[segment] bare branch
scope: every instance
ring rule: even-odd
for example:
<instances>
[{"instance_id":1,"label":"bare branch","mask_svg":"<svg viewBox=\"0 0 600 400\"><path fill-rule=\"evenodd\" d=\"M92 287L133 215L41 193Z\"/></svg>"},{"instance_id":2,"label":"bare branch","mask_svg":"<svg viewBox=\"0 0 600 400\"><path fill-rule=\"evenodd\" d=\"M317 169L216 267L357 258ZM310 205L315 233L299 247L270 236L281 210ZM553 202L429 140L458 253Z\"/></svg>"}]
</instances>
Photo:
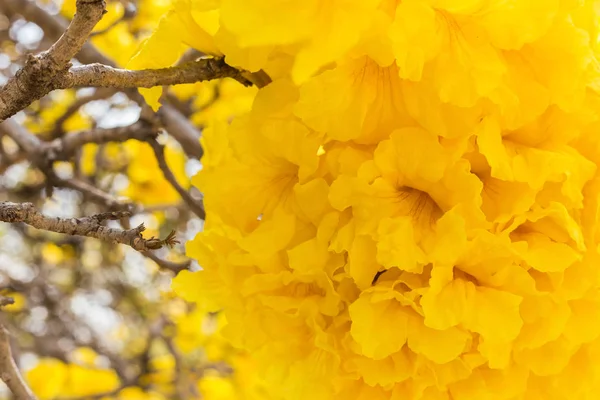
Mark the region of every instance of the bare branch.
<instances>
[{"instance_id":1,"label":"bare branch","mask_svg":"<svg viewBox=\"0 0 600 400\"><path fill-rule=\"evenodd\" d=\"M0 221L11 223L23 222L38 229L71 235L91 237L114 243L118 243L127 245L138 251L147 251L159 249L165 246L171 246L178 242L174 237L173 231L164 241L156 238L144 239L141 233L145 230L143 223L134 229L125 230L109 228L100 224L100 219L106 219L106 212L101 217L95 216L80 218L70 218L48 217L38 212L32 203L22 203L0 202ZM119 218L129 216L129 212L122 211L111 214L114 218Z\"/></svg>"},{"instance_id":2,"label":"bare branch","mask_svg":"<svg viewBox=\"0 0 600 400\"><path fill-rule=\"evenodd\" d=\"M161 170L165 179L170 183L190 208L199 218L204 219L205 217L205 212L203 207L198 200L194 199L188 191L181 187L173 173L170 169L166 161L163 146L153 139L148 141L152 147L154 151L159 167Z\"/></svg>"},{"instance_id":3,"label":"bare branch","mask_svg":"<svg viewBox=\"0 0 600 400\"><path fill-rule=\"evenodd\" d=\"M173 378L174 382L173 383L176 389L179 398L184 399L188 397L188 394L185 385L184 377L185 375L184 371L184 367L181 356L174 343L172 338L163 335L163 340L169 352L172 355L175 362L175 373Z\"/></svg>"},{"instance_id":4,"label":"bare branch","mask_svg":"<svg viewBox=\"0 0 600 400\"><path fill-rule=\"evenodd\" d=\"M27 20L35 23L43 29L44 35L48 40L57 41L69 25L69 22L59 15L52 15L38 5L35 1L29 0L2 0L0 3L0 10L15 14L20 14ZM98 62L107 65L115 66L116 64L97 50L91 43L87 42L82 47L79 53L77 53L76 58L83 63L91 63Z\"/></svg>"},{"instance_id":5,"label":"bare branch","mask_svg":"<svg viewBox=\"0 0 600 400\"><path fill-rule=\"evenodd\" d=\"M0 325L0 376L1 378L11 391L16 400L36 400L36 397L24 381L14 360L12 354L8 332L4 326Z\"/></svg>"},{"instance_id":6,"label":"bare branch","mask_svg":"<svg viewBox=\"0 0 600 400\"><path fill-rule=\"evenodd\" d=\"M152 252L143 252L142 254L147 257L153 261L162 269L168 270L173 272L177 274L183 270L189 269L192 260L188 260L184 262L179 263L162 259Z\"/></svg>"},{"instance_id":7,"label":"bare branch","mask_svg":"<svg viewBox=\"0 0 600 400\"><path fill-rule=\"evenodd\" d=\"M157 135L157 129L145 121L139 121L133 124L125 126L106 129L99 128L72 133L60 138L56 139L49 143L43 141L12 119L0 123L0 133L5 134L15 141L26 153L33 157L37 156L48 160L43 161L55 161L68 160L79 148L88 143L102 144L112 142L124 142L130 139L136 139L142 141Z\"/></svg>"},{"instance_id":8,"label":"bare branch","mask_svg":"<svg viewBox=\"0 0 600 400\"><path fill-rule=\"evenodd\" d=\"M104 205L111 209L130 211L132 212L138 209L135 205L125 200L121 200L85 181L77 178L62 179L56 176L52 170L45 170L44 172L53 186L59 187L63 187L78 191L85 195L93 202L100 205Z\"/></svg>"},{"instance_id":9,"label":"bare branch","mask_svg":"<svg viewBox=\"0 0 600 400\"><path fill-rule=\"evenodd\" d=\"M113 140L124 141L128 139L126 135L130 134L134 137L145 138L153 134L155 130L149 128L148 124L142 122L123 128L116 128L109 130L94 130L92 134L84 132L67 136L49 143L44 142L13 120L10 119L0 123L0 132L12 138L27 155L32 162L46 175L50 184L60 187L65 187L82 192L91 200L99 204L105 205L112 209L132 211L136 208L133 204L117 199L93 185L77 178L61 179L54 172L52 168L52 161L65 160L80 146L88 139L98 140L97 144Z\"/></svg>"},{"instance_id":10,"label":"bare branch","mask_svg":"<svg viewBox=\"0 0 600 400\"><path fill-rule=\"evenodd\" d=\"M24 151L34 158L43 148L43 142L36 136L29 132L29 131L12 119L10 119L0 123L0 133L5 134L9 137Z\"/></svg>"},{"instance_id":11,"label":"bare branch","mask_svg":"<svg viewBox=\"0 0 600 400\"><path fill-rule=\"evenodd\" d=\"M156 129L149 124L141 121L139 121L131 125L106 129L99 128L68 134L61 138L56 139L49 144L47 151L52 153L48 156L53 160L67 160L80 148L84 145L89 143L102 144L112 142L124 142L130 139L135 139L143 141L156 135Z\"/></svg>"},{"instance_id":12,"label":"bare branch","mask_svg":"<svg viewBox=\"0 0 600 400\"><path fill-rule=\"evenodd\" d=\"M147 114L151 117L157 117L168 133L181 143L184 150L188 156L200 159L203 153L199 140L200 136L199 130L190 123L179 111L167 104L163 104L160 110L155 115L136 89L128 89L123 92L132 100L138 103L142 108L142 113ZM51 15L31 0L0 0L0 10L4 7L15 13L20 13L27 19L42 27L50 39L57 39L68 24L61 17ZM83 47L77 57L82 62L87 64L96 63L111 66L117 66L114 62L98 51L89 41Z\"/></svg>"},{"instance_id":13,"label":"bare branch","mask_svg":"<svg viewBox=\"0 0 600 400\"><path fill-rule=\"evenodd\" d=\"M51 83L58 74L63 72L70 67L70 61L80 50L94 27L100 20L105 12L105 0L76 0L77 11L68 28L50 49L36 56L30 55L23 68L0 89L0 122L8 118L26 107L34 101L42 97L51 90Z\"/></svg>"},{"instance_id":14,"label":"bare branch","mask_svg":"<svg viewBox=\"0 0 600 400\"><path fill-rule=\"evenodd\" d=\"M94 27L101 19L106 12L105 7L106 5L104 0L76 0L76 13L69 26L64 33L48 51L41 55L43 65L46 58L48 59L48 65L54 73L52 75L63 70L75 56L87 40Z\"/></svg>"},{"instance_id":15,"label":"bare branch","mask_svg":"<svg viewBox=\"0 0 600 400\"><path fill-rule=\"evenodd\" d=\"M54 84L53 89L63 89L79 87L148 88L157 86L183 84L192 83L228 77L235 79L247 86L252 84L242 76L240 71L227 65L222 59L206 58L195 61L191 61L179 66L158 69L132 70L119 69L97 63L72 68L67 72L58 76Z\"/></svg>"}]
</instances>

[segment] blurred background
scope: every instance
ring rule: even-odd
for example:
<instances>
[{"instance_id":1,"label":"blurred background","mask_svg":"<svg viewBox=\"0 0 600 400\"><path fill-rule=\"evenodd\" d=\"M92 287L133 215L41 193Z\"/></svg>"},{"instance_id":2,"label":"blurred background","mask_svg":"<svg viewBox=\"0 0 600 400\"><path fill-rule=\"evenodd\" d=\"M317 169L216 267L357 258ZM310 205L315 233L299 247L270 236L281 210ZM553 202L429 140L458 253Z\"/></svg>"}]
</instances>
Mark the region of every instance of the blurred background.
<instances>
[{"instance_id":1,"label":"blurred background","mask_svg":"<svg viewBox=\"0 0 600 400\"><path fill-rule=\"evenodd\" d=\"M221 315L204 312L176 297L170 288L171 279L181 270L196 270L201 267L185 256L185 242L202 229L201 194L192 186L191 179L201 167L199 137L206 124L226 120L249 109L256 91L229 79L165 88L162 99L163 110L154 115L137 92L103 88L55 91L0 126L0 201L31 202L47 216L80 217L107 211L130 210L132 217L109 222L109 226L128 228L144 223L147 228L144 237L164 237L174 229L180 244L144 255L126 246L109 244L98 240L39 231L25 225L0 223L0 294L13 297L16 302L0 311L0 322L10 331L14 354L31 387L41 399L115 398L120 399L256 399L264 397L264 390L252 377L252 366L245 356L234 351L218 335L224 321ZM64 30L75 11L75 0L0 0L0 86L21 68L28 54L47 50ZM124 67L171 6L171 0L108 0L108 11L73 64L99 62ZM120 141L99 144L89 143L79 146L67 161L49 162L45 171L6 134L16 124L47 143L84 132L124 132ZM157 140L162 151L158 154L140 132L139 118L146 111L158 119L161 127ZM158 162L163 161L182 190L190 196L184 201L171 180L165 178L165 167ZM200 53L187 50L181 61L199 58ZM0 398L11 398L5 387L0 388Z\"/></svg>"}]
</instances>

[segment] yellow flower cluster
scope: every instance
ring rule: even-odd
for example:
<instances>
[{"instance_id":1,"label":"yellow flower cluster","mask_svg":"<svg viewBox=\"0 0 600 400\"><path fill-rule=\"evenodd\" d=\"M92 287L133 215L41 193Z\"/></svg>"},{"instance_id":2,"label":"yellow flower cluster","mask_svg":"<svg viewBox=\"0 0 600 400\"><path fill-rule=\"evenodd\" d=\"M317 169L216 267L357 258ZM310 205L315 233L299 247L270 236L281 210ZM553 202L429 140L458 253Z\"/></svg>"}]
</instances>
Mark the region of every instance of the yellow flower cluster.
<instances>
[{"instance_id":1,"label":"yellow flower cluster","mask_svg":"<svg viewBox=\"0 0 600 400\"><path fill-rule=\"evenodd\" d=\"M599 258L600 179L596 167L600 161L600 69L597 58L599 12L598 1L552 0L345 0L286 2L271 0L179 1L172 14L204 31L192 39L206 41L206 52L225 55L231 64L252 70L264 69L275 81L259 91L250 112L228 124L216 124L205 130L203 168L194 182L204 192L207 219L204 231L188 244L188 254L199 261L203 271L181 273L174 282L175 291L211 311L223 308L228 322L223 335L252 355L268 387L285 399L434 400L595 399L600 390L600 269Z\"/></svg>"}]
</instances>

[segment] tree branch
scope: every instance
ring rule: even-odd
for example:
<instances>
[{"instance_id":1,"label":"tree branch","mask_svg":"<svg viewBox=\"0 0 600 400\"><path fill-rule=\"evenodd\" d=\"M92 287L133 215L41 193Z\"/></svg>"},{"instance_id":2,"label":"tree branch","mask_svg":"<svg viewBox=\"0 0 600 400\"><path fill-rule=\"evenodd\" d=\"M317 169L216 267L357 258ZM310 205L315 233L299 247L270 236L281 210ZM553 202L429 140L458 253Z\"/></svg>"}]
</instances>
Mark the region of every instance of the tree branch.
<instances>
[{"instance_id":1,"label":"tree branch","mask_svg":"<svg viewBox=\"0 0 600 400\"><path fill-rule=\"evenodd\" d=\"M12 393L16 400L36 400L36 397L24 381L14 360L12 354L8 332L4 326L0 325L0 376Z\"/></svg>"},{"instance_id":2,"label":"tree branch","mask_svg":"<svg viewBox=\"0 0 600 400\"><path fill-rule=\"evenodd\" d=\"M99 128L68 134L49 143L47 151L50 152L49 157L53 160L67 160L80 148L87 143L103 144L111 142L124 142L130 139L134 139L144 141L156 135L156 129L149 124L142 121L138 121L130 125L106 129Z\"/></svg>"},{"instance_id":3,"label":"tree branch","mask_svg":"<svg viewBox=\"0 0 600 400\"><path fill-rule=\"evenodd\" d=\"M125 141L131 138L147 139L157 131L145 122L139 122L126 127L107 129L99 129L68 135L49 143L44 142L13 120L9 120L0 123L0 133L5 134L15 141L27 155L34 165L38 167L46 176L49 184L60 187L66 187L83 193L96 203L104 205L112 209L118 210L133 211L138 208L134 204L117 199L98 188L82 180L76 178L62 179L55 174L52 168L52 161L66 160L81 146L86 143L104 143L112 141Z\"/></svg>"},{"instance_id":4,"label":"tree branch","mask_svg":"<svg viewBox=\"0 0 600 400\"><path fill-rule=\"evenodd\" d=\"M40 55L42 64L45 64L45 59L48 59L48 66L53 71L52 75L63 70L75 56L87 40L93 29L106 12L105 7L106 5L104 0L76 0L76 14L68 27L63 34L48 51Z\"/></svg>"},{"instance_id":5,"label":"tree branch","mask_svg":"<svg viewBox=\"0 0 600 400\"><path fill-rule=\"evenodd\" d=\"M124 211L104 213L89 217L77 218L70 218L48 217L38 212L32 203L22 203L0 202L0 221L11 223L23 222L37 229L72 235L91 237L114 243L126 244L134 249L142 252L159 249L165 246L172 246L178 242L172 231L164 241L156 238L144 239L141 233L145 230L143 223L134 229L124 230L111 228L101 225L104 220L111 219L119 219L132 215L128 212Z\"/></svg>"},{"instance_id":6,"label":"tree branch","mask_svg":"<svg viewBox=\"0 0 600 400\"><path fill-rule=\"evenodd\" d=\"M48 93L51 89L51 83L57 75L70 67L70 61L80 50L94 27L100 20L105 12L105 0L76 0L77 11L68 28L50 49L36 56L29 56L23 68L0 89L0 122L10 117L30 104Z\"/></svg>"},{"instance_id":7,"label":"tree branch","mask_svg":"<svg viewBox=\"0 0 600 400\"><path fill-rule=\"evenodd\" d=\"M176 275L183 270L188 270L191 264L191 260L189 260L179 263L163 259L162 259L152 252L143 252L142 254L150 259L156 263L159 267L159 268L172 271Z\"/></svg>"},{"instance_id":8,"label":"tree branch","mask_svg":"<svg viewBox=\"0 0 600 400\"><path fill-rule=\"evenodd\" d=\"M205 217L205 212L203 207L197 200L192 197L190 193L181 186L167 164L163 146L159 144L156 140L153 139L148 141L154 151L159 167L162 172L164 177L178 193L190 208L199 218L204 219Z\"/></svg>"},{"instance_id":9,"label":"tree branch","mask_svg":"<svg viewBox=\"0 0 600 400\"><path fill-rule=\"evenodd\" d=\"M125 126L105 129L99 128L68 134L60 138L55 139L51 142L45 142L41 140L22 126L13 120L10 119L0 123L0 133L6 134L20 147L32 157L40 157L50 162L67 160L80 148L84 145L89 143L102 144L112 142L124 142L130 139L134 139L142 141L147 140L157 134L157 129L146 122L141 121Z\"/></svg>"},{"instance_id":10,"label":"tree branch","mask_svg":"<svg viewBox=\"0 0 600 400\"><path fill-rule=\"evenodd\" d=\"M23 15L22 16L27 20L35 23L42 28L45 37L52 41L56 41L63 33L69 25L69 21L58 15L52 15L38 5L35 1L29 0L2 0L0 3L0 9L4 12ZM115 66L116 64L97 50L91 43L87 42L82 47L79 53L76 54L76 58L83 63L87 64L97 62L107 65Z\"/></svg>"},{"instance_id":11,"label":"tree branch","mask_svg":"<svg viewBox=\"0 0 600 400\"><path fill-rule=\"evenodd\" d=\"M195 61L188 62L179 66L158 69L132 70L120 69L97 63L72 68L67 72L56 77L53 89L64 89L76 87L99 87L128 88L148 88L157 86L183 84L192 83L228 77L235 79L247 86L252 84L243 77L240 71L226 64L223 59L206 58Z\"/></svg>"},{"instance_id":12,"label":"tree branch","mask_svg":"<svg viewBox=\"0 0 600 400\"><path fill-rule=\"evenodd\" d=\"M202 155L202 149L199 142L200 132L181 113L171 106L164 104L156 115L169 134L182 144L184 150L188 156L199 159ZM14 13L20 13L28 20L33 22L42 27L49 39L57 39L67 26L67 22L59 16L54 16L50 14L31 0L0 0L0 9L7 8ZM117 66L114 62L96 49L92 44L87 42L76 56L84 64L99 63L109 66ZM127 96L141 106L143 111L153 116L155 115L136 89L129 89L124 91Z\"/></svg>"},{"instance_id":13,"label":"tree branch","mask_svg":"<svg viewBox=\"0 0 600 400\"><path fill-rule=\"evenodd\" d=\"M36 136L12 119L10 119L0 123L0 133L6 134L9 137L25 152L31 157L35 159L39 152L43 151L44 143Z\"/></svg>"}]
</instances>

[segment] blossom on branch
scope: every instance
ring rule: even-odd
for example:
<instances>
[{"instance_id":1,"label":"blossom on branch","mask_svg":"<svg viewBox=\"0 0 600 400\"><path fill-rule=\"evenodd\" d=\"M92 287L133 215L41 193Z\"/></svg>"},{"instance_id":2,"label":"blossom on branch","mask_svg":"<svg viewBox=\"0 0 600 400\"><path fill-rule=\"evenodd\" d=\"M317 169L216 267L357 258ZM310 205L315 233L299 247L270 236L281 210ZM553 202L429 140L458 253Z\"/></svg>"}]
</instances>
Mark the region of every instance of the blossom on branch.
<instances>
[{"instance_id":1,"label":"blossom on branch","mask_svg":"<svg viewBox=\"0 0 600 400\"><path fill-rule=\"evenodd\" d=\"M598 54L598 13L592 1L579 2L375 1L288 2L223 0L209 3L180 0L158 28L155 39L169 32L177 37L175 18L201 33L193 43L181 32L180 43L225 58L227 64L254 72L263 69L274 81L259 91L251 111L227 125L217 124L203 132L204 167L193 181L204 194L205 230L187 245L188 255L200 261L201 272L183 272L173 281L176 292L210 311L223 310L228 321L223 334L235 345L251 354L273 396L289 399L587 399L600 389L597 349L600 344L597 216L600 109ZM142 49L135 59L143 67L169 67L171 60L149 61L154 53Z\"/></svg>"}]
</instances>

